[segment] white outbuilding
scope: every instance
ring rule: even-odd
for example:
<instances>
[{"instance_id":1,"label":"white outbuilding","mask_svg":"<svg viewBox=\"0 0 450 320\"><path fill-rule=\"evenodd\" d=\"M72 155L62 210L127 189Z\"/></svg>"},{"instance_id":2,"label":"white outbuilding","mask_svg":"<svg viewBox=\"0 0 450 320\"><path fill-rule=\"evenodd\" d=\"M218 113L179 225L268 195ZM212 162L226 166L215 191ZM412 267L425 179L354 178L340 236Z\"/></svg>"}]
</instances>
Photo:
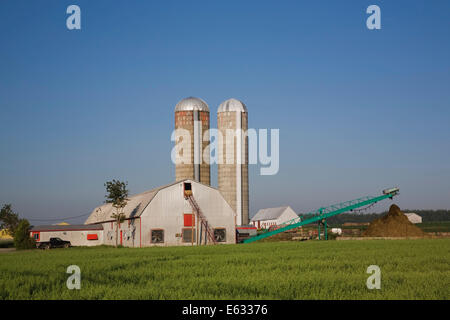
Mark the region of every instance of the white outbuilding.
<instances>
[{"instance_id":1,"label":"white outbuilding","mask_svg":"<svg viewBox=\"0 0 450 320\"><path fill-rule=\"evenodd\" d=\"M279 225L293 219L298 218L298 215L294 212L290 206L285 206L283 207L272 208L260 209L251 219L251 224L260 229L267 229L271 226L275 225Z\"/></svg>"},{"instance_id":2,"label":"white outbuilding","mask_svg":"<svg viewBox=\"0 0 450 320\"><path fill-rule=\"evenodd\" d=\"M207 237L204 225L200 223L197 215L186 195L187 190L191 193L208 226L208 230L213 234L217 244L227 244L236 243L236 217L235 213L218 190L210 186L192 180L186 179L129 197L128 203L124 209L125 220L118 225L111 216L115 211L111 204L104 204L94 209L84 224L91 225L103 225L103 244L115 245L117 236L117 243L124 246L131 247L186 245L210 244L211 240Z\"/></svg>"},{"instance_id":3,"label":"white outbuilding","mask_svg":"<svg viewBox=\"0 0 450 320\"><path fill-rule=\"evenodd\" d=\"M410 222L414 224L422 223L422 217L415 213L405 213L405 214Z\"/></svg>"},{"instance_id":4,"label":"white outbuilding","mask_svg":"<svg viewBox=\"0 0 450 320\"><path fill-rule=\"evenodd\" d=\"M46 242L50 241L50 238L59 238L65 241L70 241L71 246L92 246L101 245L103 242L103 226L100 224L92 224L90 225L45 225L35 226L31 228L30 233L31 237L37 242Z\"/></svg>"}]
</instances>

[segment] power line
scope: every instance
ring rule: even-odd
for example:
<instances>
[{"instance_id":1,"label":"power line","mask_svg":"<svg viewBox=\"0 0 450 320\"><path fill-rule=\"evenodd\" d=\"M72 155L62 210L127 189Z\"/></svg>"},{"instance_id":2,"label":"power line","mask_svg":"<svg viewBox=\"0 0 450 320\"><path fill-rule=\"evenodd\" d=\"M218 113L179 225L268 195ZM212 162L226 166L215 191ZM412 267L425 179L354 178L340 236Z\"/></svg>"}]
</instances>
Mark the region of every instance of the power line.
<instances>
[{"instance_id":1,"label":"power line","mask_svg":"<svg viewBox=\"0 0 450 320\"><path fill-rule=\"evenodd\" d=\"M34 221L48 221L65 220L69 220L78 218L89 215L91 213L86 213L88 214L85 214L77 216L67 217L60 218L46 219L30 218L27 220Z\"/></svg>"}]
</instances>

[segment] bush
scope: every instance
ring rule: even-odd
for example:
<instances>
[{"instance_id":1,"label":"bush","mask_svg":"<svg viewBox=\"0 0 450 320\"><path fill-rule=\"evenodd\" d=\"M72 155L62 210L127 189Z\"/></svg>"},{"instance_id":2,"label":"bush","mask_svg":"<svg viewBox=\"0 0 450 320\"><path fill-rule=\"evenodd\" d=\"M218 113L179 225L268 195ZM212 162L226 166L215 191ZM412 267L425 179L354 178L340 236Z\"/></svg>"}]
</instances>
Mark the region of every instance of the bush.
<instances>
[{"instance_id":1,"label":"bush","mask_svg":"<svg viewBox=\"0 0 450 320\"><path fill-rule=\"evenodd\" d=\"M0 248L10 248L14 247L14 244L13 239L0 239Z\"/></svg>"},{"instance_id":2,"label":"bush","mask_svg":"<svg viewBox=\"0 0 450 320\"><path fill-rule=\"evenodd\" d=\"M34 239L30 237L29 231L30 227L29 223L26 219L22 219L19 223L19 224L14 234L14 245L17 250L25 249L29 249L36 248L36 244Z\"/></svg>"}]
</instances>

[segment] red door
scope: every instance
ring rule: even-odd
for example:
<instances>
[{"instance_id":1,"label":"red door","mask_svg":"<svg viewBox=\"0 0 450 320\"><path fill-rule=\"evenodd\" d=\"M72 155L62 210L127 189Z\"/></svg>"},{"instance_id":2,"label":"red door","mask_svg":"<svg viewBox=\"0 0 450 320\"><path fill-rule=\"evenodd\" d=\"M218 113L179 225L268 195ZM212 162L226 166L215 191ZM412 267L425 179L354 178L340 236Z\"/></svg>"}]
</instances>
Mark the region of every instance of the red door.
<instances>
[{"instance_id":1,"label":"red door","mask_svg":"<svg viewBox=\"0 0 450 320\"><path fill-rule=\"evenodd\" d=\"M120 245L124 244L123 243L123 240L122 229L120 232Z\"/></svg>"}]
</instances>

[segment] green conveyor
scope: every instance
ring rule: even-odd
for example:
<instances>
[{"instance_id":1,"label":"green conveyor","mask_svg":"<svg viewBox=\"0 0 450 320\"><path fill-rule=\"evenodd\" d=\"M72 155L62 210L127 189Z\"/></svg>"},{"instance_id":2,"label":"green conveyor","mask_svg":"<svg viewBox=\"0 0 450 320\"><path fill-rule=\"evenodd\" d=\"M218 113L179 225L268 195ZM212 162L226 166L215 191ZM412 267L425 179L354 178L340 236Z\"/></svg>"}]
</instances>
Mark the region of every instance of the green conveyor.
<instances>
[{"instance_id":1,"label":"green conveyor","mask_svg":"<svg viewBox=\"0 0 450 320\"><path fill-rule=\"evenodd\" d=\"M399 193L399 188L391 188L383 191L383 195L374 197L368 196L326 207L320 208L305 215L306 219L299 217L284 223L275 230L270 231L245 239L242 243L249 243L263 239L283 232L292 229L305 225L312 224L310 223L325 221L325 234L326 232L326 219L330 217L372 204L389 198L391 199ZM319 240L320 238L320 228L319 230Z\"/></svg>"}]
</instances>

